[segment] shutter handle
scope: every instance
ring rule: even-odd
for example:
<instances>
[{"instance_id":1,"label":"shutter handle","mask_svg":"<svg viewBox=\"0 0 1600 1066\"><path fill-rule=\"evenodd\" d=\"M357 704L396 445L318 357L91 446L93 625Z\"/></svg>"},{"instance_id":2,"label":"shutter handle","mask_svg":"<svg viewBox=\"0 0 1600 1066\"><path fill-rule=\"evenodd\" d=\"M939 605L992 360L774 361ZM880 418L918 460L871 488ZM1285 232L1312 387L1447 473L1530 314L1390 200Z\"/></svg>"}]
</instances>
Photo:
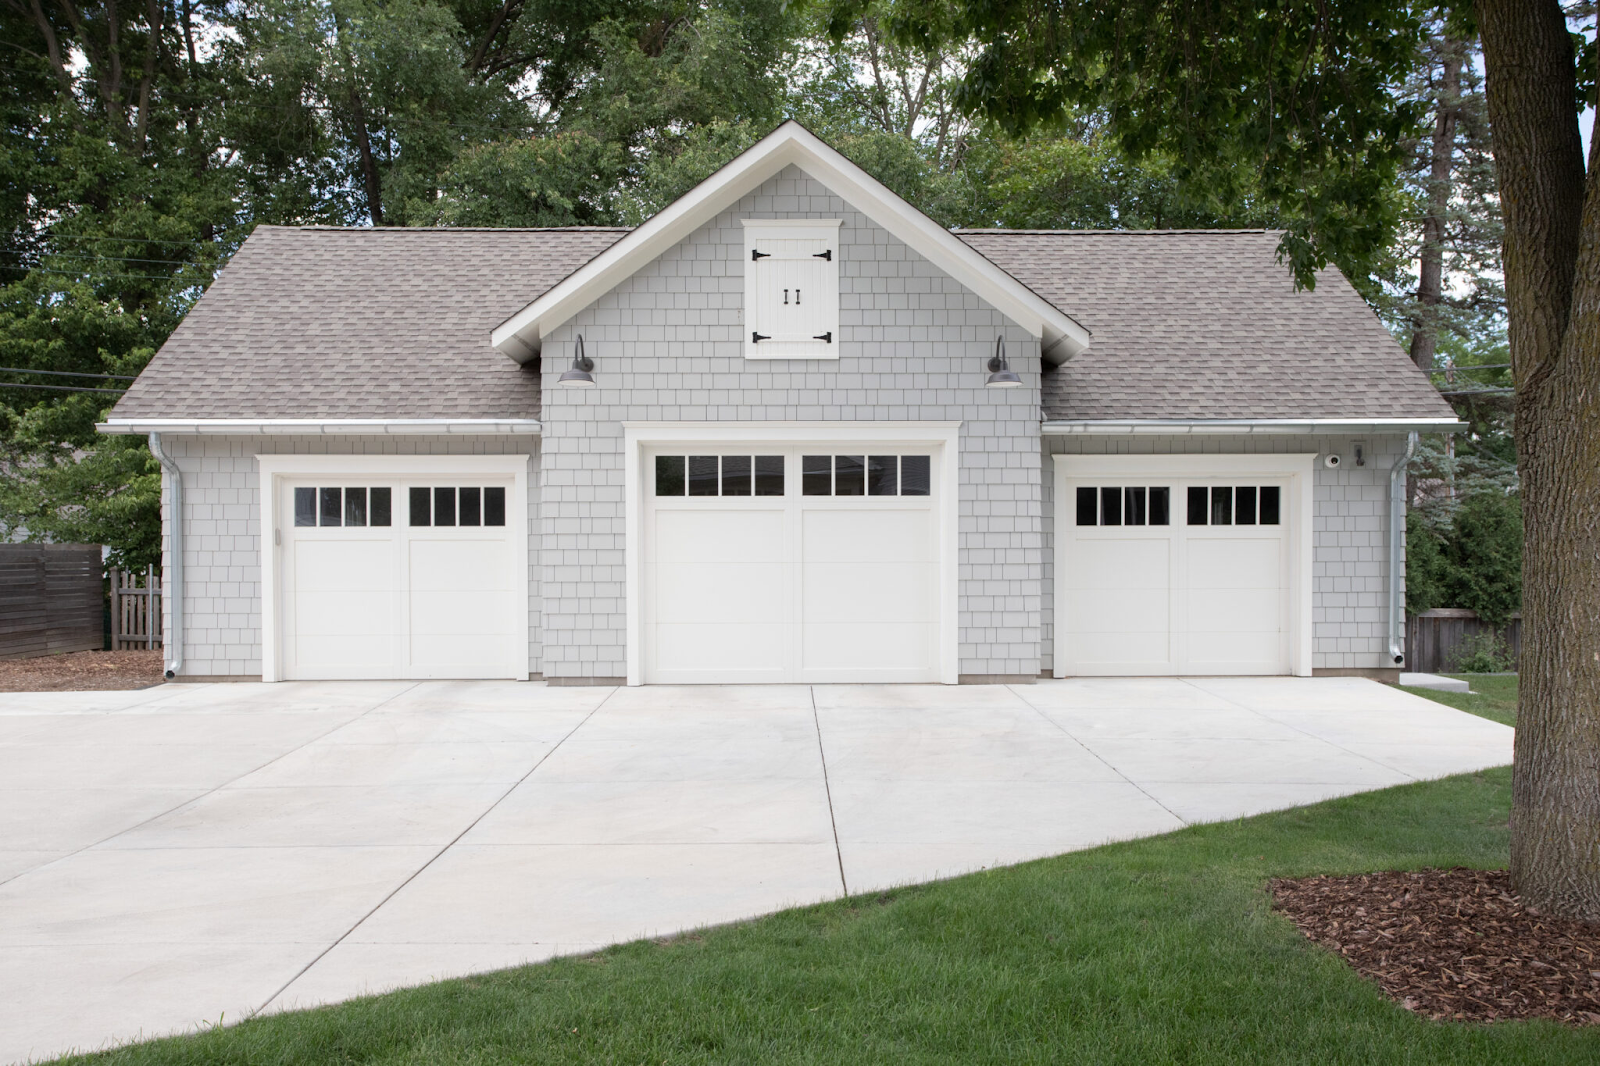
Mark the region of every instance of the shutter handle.
<instances>
[{"instance_id":1,"label":"shutter handle","mask_svg":"<svg viewBox=\"0 0 1600 1066\"><path fill-rule=\"evenodd\" d=\"M752 249L751 256L752 261L756 261L762 258L770 256L770 253L764 253L757 251L759 250Z\"/></svg>"},{"instance_id":2,"label":"shutter handle","mask_svg":"<svg viewBox=\"0 0 1600 1066\"><path fill-rule=\"evenodd\" d=\"M769 335L763 335L753 331L752 334L752 343L757 343L763 340L771 339Z\"/></svg>"},{"instance_id":3,"label":"shutter handle","mask_svg":"<svg viewBox=\"0 0 1600 1066\"><path fill-rule=\"evenodd\" d=\"M819 339L830 344L832 343L832 335L831 331L829 331L819 335L814 335L812 339Z\"/></svg>"},{"instance_id":4,"label":"shutter handle","mask_svg":"<svg viewBox=\"0 0 1600 1066\"><path fill-rule=\"evenodd\" d=\"M833 253L831 249L818 253L814 253L812 257L820 258L831 262Z\"/></svg>"}]
</instances>

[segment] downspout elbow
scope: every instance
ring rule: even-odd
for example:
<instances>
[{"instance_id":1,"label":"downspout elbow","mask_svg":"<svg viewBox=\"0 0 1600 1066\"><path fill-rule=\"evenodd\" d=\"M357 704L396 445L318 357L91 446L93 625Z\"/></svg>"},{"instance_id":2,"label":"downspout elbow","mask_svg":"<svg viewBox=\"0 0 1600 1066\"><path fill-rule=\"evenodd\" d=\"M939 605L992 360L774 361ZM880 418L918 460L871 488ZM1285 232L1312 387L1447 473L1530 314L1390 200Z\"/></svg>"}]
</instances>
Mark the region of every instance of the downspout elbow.
<instances>
[{"instance_id":1,"label":"downspout elbow","mask_svg":"<svg viewBox=\"0 0 1600 1066\"><path fill-rule=\"evenodd\" d=\"M1388 612L1388 654L1394 666L1403 666L1405 662L1404 639L1404 607L1402 587L1406 518L1406 474L1418 447L1419 434L1414 431L1408 434L1405 452L1392 466L1389 479Z\"/></svg>"},{"instance_id":2,"label":"downspout elbow","mask_svg":"<svg viewBox=\"0 0 1600 1066\"><path fill-rule=\"evenodd\" d=\"M166 653L165 676L168 680L175 679L183 664L183 484L180 468L163 450L159 433L153 432L149 434L150 451L166 475L168 513L170 526L168 550L169 556L164 571L167 588L165 596L170 623L164 641Z\"/></svg>"}]
</instances>

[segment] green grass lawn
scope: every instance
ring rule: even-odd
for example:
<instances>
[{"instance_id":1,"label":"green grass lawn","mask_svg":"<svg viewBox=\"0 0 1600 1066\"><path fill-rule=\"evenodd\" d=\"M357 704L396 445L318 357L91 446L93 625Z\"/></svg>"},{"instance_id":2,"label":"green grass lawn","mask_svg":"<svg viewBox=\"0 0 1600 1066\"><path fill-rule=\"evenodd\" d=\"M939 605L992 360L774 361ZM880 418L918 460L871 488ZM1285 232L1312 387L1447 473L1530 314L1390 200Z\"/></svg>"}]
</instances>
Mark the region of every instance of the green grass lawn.
<instances>
[{"instance_id":1,"label":"green grass lawn","mask_svg":"<svg viewBox=\"0 0 1600 1066\"><path fill-rule=\"evenodd\" d=\"M1469 682L1473 692L1466 694L1411 687L1403 688L1408 692L1509 725L1514 725L1517 705L1517 674L1457 674L1452 676Z\"/></svg>"},{"instance_id":2,"label":"green grass lawn","mask_svg":"<svg viewBox=\"0 0 1600 1066\"><path fill-rule=\"evenodd\" d=\"M1503 769L1381 791L1250 819L1201 827L939 883L797 910L672 941L634 943L589 956L429 986L101 1054L96 1062L285 1064L832 1063L1511 1063L1600 1061L1600 1030L1569 1030L1550 1023L1442 1024L1419 1019L1390 1002L1333 955L1308 943L1270 906L1264 885L1270 876L1460 865L1495 867L1506 863L1510 772Z\"/></svg>"}]
</instances>

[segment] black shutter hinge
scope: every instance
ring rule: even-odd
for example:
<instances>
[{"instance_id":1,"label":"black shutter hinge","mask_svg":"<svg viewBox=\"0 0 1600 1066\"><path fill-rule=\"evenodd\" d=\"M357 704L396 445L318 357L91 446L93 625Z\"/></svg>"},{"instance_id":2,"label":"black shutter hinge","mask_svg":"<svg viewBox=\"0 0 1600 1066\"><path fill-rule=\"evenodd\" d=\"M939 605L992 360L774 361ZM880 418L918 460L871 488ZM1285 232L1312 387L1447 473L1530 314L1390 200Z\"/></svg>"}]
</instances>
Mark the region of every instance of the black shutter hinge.
<instances>
[{"instance_id":1,"label":"black shutter hinge","mask_svg":"<svg viewBox=\"0 0 1600 1066\"><path fill-rule=\"evenodd\" d=\"M752 261L756 261L762 258L770 256L770 253L764 253L757 251L759 250L752 249L751 256Z\"/></svg>"},{"instance_id":2,"label":"black shutter hinge","mask_svg":"<svg viewBox=\"0 0 1600 1066\"><path fill-rule=\"evenodd\" d=\"M819 335L814 335L813 339L820 339L827 343L832 343L832 335L831 331L829 331Z\"/></svg>"},{"instance_id":3,"label":"black shutter hinge","mask_svg":"<svg viewBox=\"0 0 1600 1066\"><path fill-rule=\"evenodd\" d=\"M827 261L832 261L832 250L830 249L823 252L813 254L813 257L821 258Z\"/></svg>"},{"instance_id":4,"label":"black shutter hinge","mask_svg":"<svg viewBox=\"0 0 1600 1066\"><path fill-rule=\"evenodd\" d=\"M752 343L757 343L763 340L771 339L769 335L763 335L753 331L752 334Z\"/></svg>"}]
</instances>

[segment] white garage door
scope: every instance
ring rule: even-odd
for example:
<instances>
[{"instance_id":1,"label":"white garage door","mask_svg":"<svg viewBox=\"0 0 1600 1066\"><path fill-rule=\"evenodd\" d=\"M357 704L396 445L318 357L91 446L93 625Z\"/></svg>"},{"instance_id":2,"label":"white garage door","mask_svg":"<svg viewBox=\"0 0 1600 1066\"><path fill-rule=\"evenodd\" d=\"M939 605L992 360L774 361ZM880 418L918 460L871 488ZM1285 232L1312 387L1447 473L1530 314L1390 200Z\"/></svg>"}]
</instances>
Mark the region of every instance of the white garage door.
<instances>
[{"instance_id":1,"label":"white garage door","mask_svg":"<svg viewBox=\"0 0 1600 1066\"><path fill-rule=\"evenodd\" d=\"M281 535L282 675L291 679L469 678L527 676L527 648L518 649L521 584L517 570L526 563L508 531L509 482L482 477L460 478L281 480L278 527Z\"/></svg>"},{"instance_id":2,"label":"white garage door","mask_svg":"<svg viewBox=\"0 0 1600 1066\"><path fill-rule=\"evenodd\" d=\"M1064 627L1063 666L1067 675L1280 674L1290 673L1291 542L1285 482L1254 479L1248 484L1213 479L1147 480L1137 485L1123 479L1069 479L1056 535L1062 542L1056 624Z\"/></svg>"},{"instance_id":3,"label":"white garage door","mask_svg":"<svg viewBox=\"0 0 1600 1066\"><path fill-rule=\"evenodd\" d=\"M927 451L880 449L844 454L837 448L756 446L712 454L681 452L647 455L643 551L643 679L648 683L938 681L940 549L934 469L938 458Z\"/></svg>"}]
</instances>

